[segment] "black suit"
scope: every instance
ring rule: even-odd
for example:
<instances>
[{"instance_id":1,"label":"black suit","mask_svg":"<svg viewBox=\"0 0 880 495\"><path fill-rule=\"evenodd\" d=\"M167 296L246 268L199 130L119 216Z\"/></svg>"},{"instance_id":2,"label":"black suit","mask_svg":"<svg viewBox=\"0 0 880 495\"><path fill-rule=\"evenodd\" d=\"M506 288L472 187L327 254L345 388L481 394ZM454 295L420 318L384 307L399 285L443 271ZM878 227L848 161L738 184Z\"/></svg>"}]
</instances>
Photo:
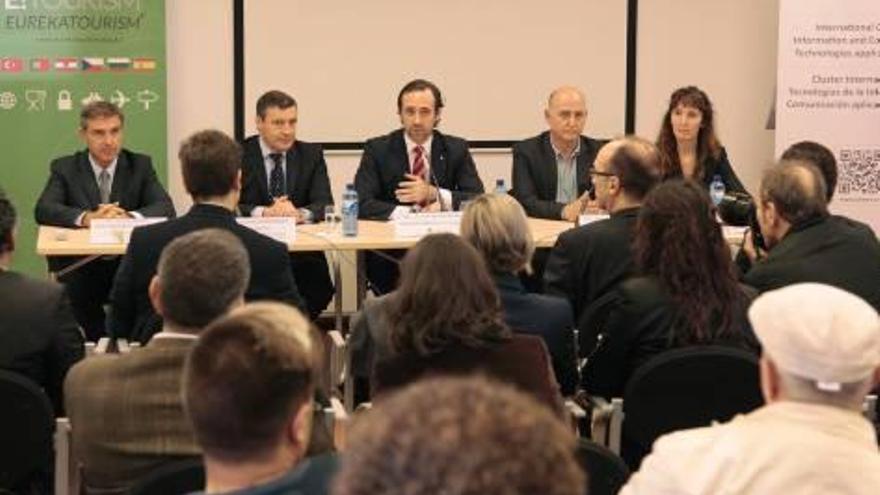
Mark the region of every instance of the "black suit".
<instances>
[{"instance_id":1,"label":"black suit","mask_svg":"<svg viewBox=\"0 0 880 495\"><path fill-rule=\"evenodd\" d=\"M88 151L84 150L52 161L48 181L36 205L35 216L38 224L74 228L79 216L87 211L96 210L101 200L96 178L90 163ZM175 217L173 203L157 178L150 157L123 149L118 156L109 198L110 202L118 202L120 207L128 211L135 211L146 217ZM117 258L102 258L93 261L58 279L67 285L74 313L90 340L94 340L105 334L105 317L103 305L106 300L119 262ZM78 261L82 257L49 257L48 262L51 271L58 271Z\"/></svg>"},{"instance_id":2,"label":"black suit","mask_svg":"<svg viewBox=\"0 0 880 495\"><path fill-rule=\"evenodd\" d=\"M495 273L493 277L501 299L505 322L514 332L529 334L541 337L547 347L555 374L563 395L573 395L577 386L578 378L574 342L574 321L571 307L565 299L541 294L528 293L516 275Z\"/></svg>"},{"instance_id":3,"label":"black suit","mask_svg":"<svg viewBox=\"0 0 880 495\"><path fill-rule=\"evenodd\" d=\"M395 193L399 183L405 180L404 175L410 173L410 162L402 128L383 136L367 140L355 180L359 201L359 218L370 220L388 220L395 208L402 205L396 198ZM458 209L461 202L484 192L484 187L477 173L475 164L464 139L445 135L435 130L432 137L429 181L442 189L450 190L452 197L452 205L443 205L445 209ZM393 290L399 272L395 262L368 252L366 256L367 276L376 292L384 294ZM385 251L386 256L397 258L402 256L403 250Z\"/></svg>"},{"instance_id":4,"label":"black suit","mask_svg":"<svg viewBox=\"0 0 880 495\"><path fill-rule=\"evenodd\" d=\"M147 289L156 270L160 253L172 240L187 233L206 228L218 228L230 231L240 238L248 252L251 266L251 277L245 296L249 300L271 299L291 303L305 311L305 306L291 274L285 245L238 224L232 212L222 207L208 204L195 204L187 214L175 220L137 228L133 232L125 255L120 265L111 294L112 309L110 330L114 337L147 342L153 334L160 330L161 324L160 318L156 315L149 300Z\"/></svg>"},{"instance_id":5,"label":"black suit","mask_svg":"<svg viewBox=\"0 0 880 495\"><path fill-rule=\"evenodd\" d=\"M863 224L841 217L828 217L815 219L793 227L778 244L771 249L765 259L755 263L745 275L743 281L762 292L801 282L814 282L828 284L848 291L862 298L880 312L880 245L874 233Z\"/></svg>"},{"instance_id":6,"label":"black suit","mask_svg":"<svg viewBox=\"0 0 880 495\"><path fill-rule=\"evenodd\" d=\"M556 202L557 192L557 159L551 143L549 130L539 135L514 144L513 149L512 188L511 193L523 206L528 216L532 217L559 220L565 204ZM588 171L592 166L599 149L607 142L593 139L585 136L580 136L580 151L576 158L576 176L578 197L591 188L591 183Z\"/></svg>"},{"instance_id":7,"label":"black suit","mask_svg":"<svg viewBox=\"0 0 880 495\"><path fill-rule=\"evenodd\" d=\"M721 148L719 156L716 160L710 155L703 161L703 174L702 181L708 190L714 176L718 174L725 186L725 192L736 192L742 194L749 194L737 176L730 163L725 149Z\"/></svg>"},{"instance_id":8,"label":"black suit","mask_svg":"<svg viewBox=\"0 0 880 495\"><path fill-rule=\"evenodd\" d=\"M315 223L323 219L325 206L334 204L330 183L322 149L319 145L298 141L285 153L286 171L286 196L297 208L309 210ZM333 297L334 289L329 274L329 269L323 252L290 253L290 262L297 285L308 305L310 316L316 318ZM243 215L250 216L255 206L270 206L273 201L269 190L264 158L259 136L253 136L243 141L243 186L239 204L239 208Z\"/></svg>"},{"instance_id":9,"label":"black suit","mask_svg":"<svg viewBox=\"0 0 880 495\"><path fill-rule=\"evenodd\" d=\"M367 140L355 180L355 185L359 198L359 214L361 219L376 220L388 220L395 207L401 205L394 196L399 183L405 180L404 175L410 172L409 156L406 147L403 130L399 129L387 135ZM484 188L465 140L457 137L445 135L435 130L432 137L430 164L430 182L440 188L450 190L452 194L452 205L444 205L446 209L457 209L462 201L482 193Z\"/></svg>"},{"instance_id":10,"label":"black suit","mask_svg":"<svg viewBox=\"0 0 880 495\"><path fill-rule=\"evenodd\" d=\"M610 294L612 290L633 271L633 258L631 250L631 241L639 211L637 207L614 212L609 219L594 222L562 233L551 252L544 274L547 293L567 298L572 306L583 337L587 337L582 319L592 310L591 305L601 303L603 296ZM582 340L582 352L589 352L592 339Z\"/></svg>"},{"instance_id":11,"label":"black suit","mask_svg":"<svg viewBox=\"0 0 880 495\"><path fill-rule=\"evenodd\" d=\"M62 384L69 368L84 356L84 346L83 337L75 321L63 287L57 284L28 278L18 273L2 271L0 277L0 368L27 376L43 387L52 401L57 415L63 415Z\"/></svg>"}]
</instances>

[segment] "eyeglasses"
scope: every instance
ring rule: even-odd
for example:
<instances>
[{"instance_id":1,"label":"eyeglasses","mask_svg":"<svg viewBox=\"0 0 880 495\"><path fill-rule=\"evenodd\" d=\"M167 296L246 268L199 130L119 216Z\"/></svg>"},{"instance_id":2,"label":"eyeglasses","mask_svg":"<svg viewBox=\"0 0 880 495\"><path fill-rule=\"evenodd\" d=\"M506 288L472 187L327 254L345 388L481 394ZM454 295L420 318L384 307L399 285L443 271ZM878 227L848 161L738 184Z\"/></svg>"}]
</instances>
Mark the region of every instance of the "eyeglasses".
<instances>
[{"instance_id":1,"label":"eyeglasses","mask_svg":"<svg viewBox=\"0 0 880 495\"><path fill-rule=\"evenodd\" d=\"M595 169L591 169L587 172L590 176L611 177L617 176L614 173L608 172L599 171Z\"/></svg>"}]
</instances>

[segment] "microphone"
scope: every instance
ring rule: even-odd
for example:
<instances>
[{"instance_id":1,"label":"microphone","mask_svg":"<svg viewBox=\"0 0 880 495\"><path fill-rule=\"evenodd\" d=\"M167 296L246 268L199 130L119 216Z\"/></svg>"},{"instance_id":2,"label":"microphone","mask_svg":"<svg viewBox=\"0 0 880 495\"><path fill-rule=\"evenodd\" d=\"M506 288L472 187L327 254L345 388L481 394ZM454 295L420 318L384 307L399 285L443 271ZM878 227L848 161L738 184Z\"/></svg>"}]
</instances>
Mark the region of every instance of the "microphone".
<instances>
[{"instance_id":1,"label":"microphone","mask_svg":"<svg viewBox=\"0 0 880 495\"><path fill-rule=\"evenodd\" d=\"M430 180L433 181L437 189L437 193L439 204L440 202L441 211L446 211L446 209L440 189L440 185L436 175L435 175L433 166L429 167L430 175ZM441 150L439 157L439 161L445 161L445 156Z\"/></svg>"}]
</instances>

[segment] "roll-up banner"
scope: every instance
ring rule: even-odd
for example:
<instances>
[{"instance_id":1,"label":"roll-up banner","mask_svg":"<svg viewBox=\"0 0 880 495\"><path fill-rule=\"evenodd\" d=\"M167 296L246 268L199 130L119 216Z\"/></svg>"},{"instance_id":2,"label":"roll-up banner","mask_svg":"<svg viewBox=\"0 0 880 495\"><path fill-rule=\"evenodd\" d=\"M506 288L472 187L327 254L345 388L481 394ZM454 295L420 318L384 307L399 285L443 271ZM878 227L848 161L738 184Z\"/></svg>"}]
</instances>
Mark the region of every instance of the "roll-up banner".
<instances>
[{"instance_id":1,"label":"roll-up banner","mask_svg":"<svg viewBox=\"0 0 880 495\"><path fill-rule=\"evenodd\" d=\"M14 268L37 275L46 273L46 264L35 253L34 205L47 179L51 159L85 148L78 136L79 112L84 104L97 99L110 101L121 107L125 117L123 146L151 156L161 181L167 183L166 122L165 0L0 0L0 135L2 139L0 171L0 185L18 209L19 226Z\"/></svg>"}]
</instances>

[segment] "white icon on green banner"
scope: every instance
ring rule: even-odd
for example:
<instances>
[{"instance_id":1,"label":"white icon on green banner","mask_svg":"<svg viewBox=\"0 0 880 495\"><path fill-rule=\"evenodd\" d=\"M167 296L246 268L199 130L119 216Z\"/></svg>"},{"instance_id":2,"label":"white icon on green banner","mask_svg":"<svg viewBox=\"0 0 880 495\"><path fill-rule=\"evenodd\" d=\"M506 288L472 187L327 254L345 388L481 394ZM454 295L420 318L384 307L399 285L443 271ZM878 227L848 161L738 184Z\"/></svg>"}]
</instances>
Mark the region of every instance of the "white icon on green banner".
<instances>
[{"instance_id":1,"label":"white icon on green banner","mask_svg":"<svg viewBox=\"0 0 880 495\"><path fill-rule=\"evenodd\" d=\"M6 90L5 92L0 93L0 109L7 110L13 109L16 105L18 100L15 94Z\"/></svg>"},{"instance_id":2,"label":"white icon on green banner","mask_svg":"<svg viewBox=\"0 0 880 495\"><path fill-rule=\"evenodd\" d=\"M137 95L137 99L143 106L145 110L149 110L152 103L155 103L159 98L158 94L150 90L145 89L138 92Z\"/></svg>"},{"instance_id":3,"label":"white icon on green banner","mask_svg":"<svg viewBox=\"0 0 880 495\"><path fill-rule=\"evenodd\" d=\"M25 99L28 104L27 111L41 111L45 110L45 105L47 94L47 90L40 90L28 89L25 93Z\"/></svg>"},{"instance_id":4,"label":"white icon on green banner","mask_svg":"<svg viewBox=\"0 0 880 495\"><path fill-rule=\"evenodd\" d=\"M68 90L62 90L58 92L57 105L57 109L60 111L71 111L73 107L73 103L70 91Z\"/></svg>"},{"instance_id":5,"label":"white icon on green banner","mask_svg":"<svg viewBox=\"0 0 880 495\"><path fill-rule=\"evenodd\" d=\"M111 102L121 109L132 99L127 97L123 92L117 89L110 98L110 102Z\"/></svg>"},{"instance_id":6,"label":"white icon on green banner","mask_svg":"<svg viewBox=\"0 0 880 495\"><path fill-rule=\"evenodd\" d=\"M85 106L94 102L98 101L102 101L105 99L96 91L91 91L86 97L81 100L82 105Z\"/></svg>"}]
</instances>

